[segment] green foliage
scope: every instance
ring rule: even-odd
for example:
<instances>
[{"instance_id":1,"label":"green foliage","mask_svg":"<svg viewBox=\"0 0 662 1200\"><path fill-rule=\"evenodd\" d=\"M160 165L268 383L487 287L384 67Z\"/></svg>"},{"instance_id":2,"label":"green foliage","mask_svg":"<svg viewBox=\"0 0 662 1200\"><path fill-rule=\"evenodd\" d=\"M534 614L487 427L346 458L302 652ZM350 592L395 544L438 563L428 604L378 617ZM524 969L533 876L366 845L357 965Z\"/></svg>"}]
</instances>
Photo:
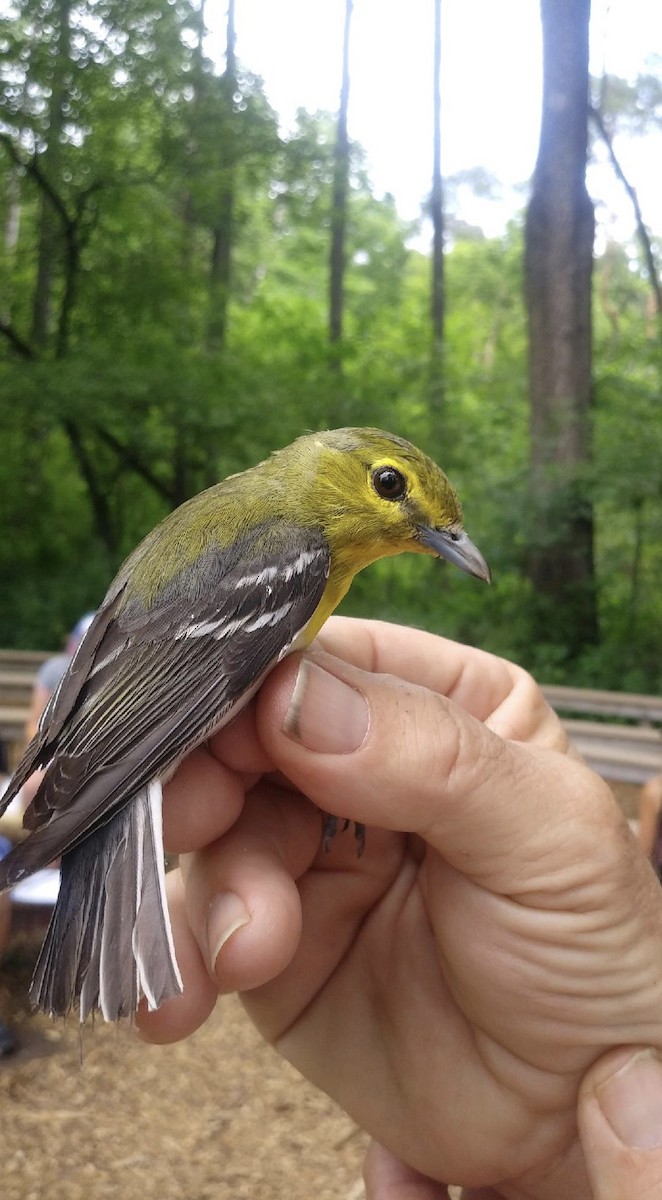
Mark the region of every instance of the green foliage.
<instances>
[{"instance_id":1,"label":"green foliage","mask_svg":"<svg viewBox=\"0 0 662 1200\"><path fill-rule=\"evenodd\" d=\"M607 73L592 83L593 100L610 129L617 129L635 135L648 132L652 128L659 128L662 123L662 57L654 54L649 61L650 69L633 80L626 80Z\"/></svg>"},{"instance_id":2,"label":"green foliage","mask_svg":"<svg viewBox=\"0 0 662 1200\"><path fill-rule=\"evenodd\" d=\"M375 198L360 147L352 146L345 329L340 371L331 369L327 336L327 267L335 123L328 114L300 112L294 134L282 139L259 81L241 66L233 79L218 75L201 51L198 10L184 0L165 5L145 0L77 0L68 33L58 26L63 7L52 0L16 0L12 13L0 19L0 222L7 233L0 251L0 445L0 575L0 645L57 647L78 614L96 605L125 553L168 509L215 479L249 465L305 430L343 423L384 425L421 443L448 471L463 497L467 528L491 563L495 581L489 589L441 565L414 556L377 564L356 581L344 611L407 621L516 657L549 680L565 678L565 646L533 640L533 598L522 569L532 531L527 505L529 455L525 318L521 287L522 229L515 221L503 238L489 239L454 222L446 260L447 342L442 411L432 403L428 256L412 248L414 229L400 220L391 197ZM662 684L656 640L662 610L662 427L658 419L661 344L648 316L645 271L619 246L609 246L596 267L595 455L586 483L596 506L598 579L602 640L573 667L573 681L653 690ZM210 274L221 201L233 193L232 263L227 335L219 351L209 350ZM32 338L47 209L52 233L49 338L41 345ZM479 175L455 179L454 187L492 188L494 182ZM57 85L61 93L61 136L51 145Z\"/></svg>"}]
</instances>

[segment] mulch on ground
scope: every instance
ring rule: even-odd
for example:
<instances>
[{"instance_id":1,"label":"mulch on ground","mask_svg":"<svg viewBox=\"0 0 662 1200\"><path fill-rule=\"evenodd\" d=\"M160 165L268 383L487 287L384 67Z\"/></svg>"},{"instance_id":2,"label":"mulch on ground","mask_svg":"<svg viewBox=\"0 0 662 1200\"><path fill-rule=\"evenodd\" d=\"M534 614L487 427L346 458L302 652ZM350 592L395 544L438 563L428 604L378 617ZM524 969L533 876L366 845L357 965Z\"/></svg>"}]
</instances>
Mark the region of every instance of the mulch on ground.
<instances>
[{"instance_id":1,"label":"mulch on ground","mask_svg":"<svg viewBox=\"0 0 662 1200\"><path fill-rule=\"evenodd\" d=\"M84 1030L82 1042L76 1020L55 1023L30 1011L26 993L40 941L39 935L16 934L0 971L0 1017L10 1021L20 1040L19 1053L0 1061L0 1196L5 1200L241 1200L361 1200L361 1164L367 1140L346 1115L261 1042L235 997L224 998L204 1028L185 1042L167 1048L142 1044L130 1029L98 1025Z\"/></svg>"}]
</instances>

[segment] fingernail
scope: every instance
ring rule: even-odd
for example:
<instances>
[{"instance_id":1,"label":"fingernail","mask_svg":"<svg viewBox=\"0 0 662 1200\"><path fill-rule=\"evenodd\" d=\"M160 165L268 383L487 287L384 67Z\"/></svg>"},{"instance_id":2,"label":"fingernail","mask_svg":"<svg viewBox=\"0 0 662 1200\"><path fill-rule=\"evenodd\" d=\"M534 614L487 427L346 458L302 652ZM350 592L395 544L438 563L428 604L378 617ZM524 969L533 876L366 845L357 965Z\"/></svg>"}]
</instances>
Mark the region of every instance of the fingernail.
<instances>
[{"instance_id":1,"label":"fingernail","mask_svg":"<svg viewBox=\"0 0 662 1200\"><path fill-rule=\"evenodd\" d=\"M216 894L209 907L207 918L207 939L208 945L211 949L210 958L212 972L216 971L217 959L222 948L233 934L250 921L250 914L241 898L232 892Z\"/></svg>"},{"instance_id":2,"label":"fingernail","mask_svg":"<svg viewBox=\"0 0 662 1200\"><path fill-rule=\"evenodd\" d=\"M644 1049L635 1053L626 1063L604 1082L596 1086L595 1093L604 1116L620 1140L631 1148L652 1149L662 1147L662 1063L654 1050Z\"/></svg>"},{"instance_id":3,"label":"fingernail","mask_svg":"<svg viewBox=\"0 0 662 1200\"><path fill-rule=\"evenodd\" d=\"M346 754L357 750L364 740L369 726L369 712L366 700L361 693L308 659L302 659L283 728L286 734L310 750L321 753Z\"/></svg>"}]
</instances>

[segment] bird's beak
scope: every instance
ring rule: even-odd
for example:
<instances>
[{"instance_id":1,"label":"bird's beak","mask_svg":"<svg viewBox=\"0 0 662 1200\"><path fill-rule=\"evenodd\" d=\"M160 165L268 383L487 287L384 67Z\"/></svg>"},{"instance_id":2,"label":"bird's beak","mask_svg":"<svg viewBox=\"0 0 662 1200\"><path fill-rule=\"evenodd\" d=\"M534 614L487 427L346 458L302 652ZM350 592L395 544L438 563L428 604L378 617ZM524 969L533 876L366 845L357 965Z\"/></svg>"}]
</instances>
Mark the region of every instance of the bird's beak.
<instances>
[{"instance_id":1,"label":"bird's beak","mask_svg":"<svg viewBox=\"0 0 662 1200\"><path fill-rule=\"evenodd\" d=\"M464 531L454 529L442 530L421 526L419 530L419 541L437 555L445 559L464 571L489 583L491 582L491 573L486 561L478 549Z\"/></svg>"}]
</instances>

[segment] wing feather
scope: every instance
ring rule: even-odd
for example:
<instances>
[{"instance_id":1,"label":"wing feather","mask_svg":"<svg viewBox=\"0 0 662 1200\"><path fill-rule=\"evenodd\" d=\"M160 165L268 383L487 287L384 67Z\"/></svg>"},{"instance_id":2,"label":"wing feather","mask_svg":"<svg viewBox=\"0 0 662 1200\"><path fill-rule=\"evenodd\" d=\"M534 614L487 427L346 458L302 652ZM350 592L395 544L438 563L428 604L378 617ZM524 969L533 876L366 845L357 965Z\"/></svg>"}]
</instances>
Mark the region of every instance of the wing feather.
<instances>
[{"instance_id":1,"label":"wing feather","mask_svg":"<svg viewBox=\"0 0 662 1200\"><path fill-rule=\"evenodd\" d=\"M52 760L24 822L32 833L0 863L0 889L9 886L71 848L106 821L151 780L166 776L186 752L231 718L250 697L274 664L290 649L315 612L326 586L330 563L328 546L320 533L281 526L271 533L267 551L256 533L233 550L229 568L219 547L205 566L215 585L211 588L186 575L152 606L126 599L123 580L116 581L64 679L19 770L22 782L35 766Z\"/></svg>"},{"instance_id":2,"label":"wing feather","mask_svg":"<svg viewBox=\"0 0 662 1200\"><path fill-rule=\"evenodd\" d=\"M101 642L106 638L118 611L125 585L118 586L114 584L75 653L67 670L45 707L40 719L36 734L27 747L0 800L0 815L2 815L33 771L44 766L50 761L57 746L60 732L74 710Z\"/></svg>"}]
</instances>

